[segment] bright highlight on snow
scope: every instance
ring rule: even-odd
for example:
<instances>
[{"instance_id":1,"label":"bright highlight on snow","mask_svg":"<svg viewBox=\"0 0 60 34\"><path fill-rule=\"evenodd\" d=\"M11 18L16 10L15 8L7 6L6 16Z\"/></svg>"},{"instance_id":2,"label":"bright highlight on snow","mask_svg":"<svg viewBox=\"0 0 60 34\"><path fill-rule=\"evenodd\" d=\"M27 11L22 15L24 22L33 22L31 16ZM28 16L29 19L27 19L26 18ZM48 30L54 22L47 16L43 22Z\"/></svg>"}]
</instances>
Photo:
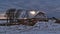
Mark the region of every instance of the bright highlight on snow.
<instances>
[{"instance_id":1,"label":"bright highlight on snow","mask_svg":"<svg viewBox=\"0 0 60 34\"><path fill-rule=\"evenodd\" d=\"M28 18L23 18L26 19Z\"/></svg>"},{"instance_id":2,"label":"bright highlight on snow","mask_svg":"<svg viewBox=\"0 0 60 34\"><path fill-rule=\"evenodd\" d=\"M34 15L37 13L34 11L30 11L31 14Z\"/></svg>"}]
</instances>

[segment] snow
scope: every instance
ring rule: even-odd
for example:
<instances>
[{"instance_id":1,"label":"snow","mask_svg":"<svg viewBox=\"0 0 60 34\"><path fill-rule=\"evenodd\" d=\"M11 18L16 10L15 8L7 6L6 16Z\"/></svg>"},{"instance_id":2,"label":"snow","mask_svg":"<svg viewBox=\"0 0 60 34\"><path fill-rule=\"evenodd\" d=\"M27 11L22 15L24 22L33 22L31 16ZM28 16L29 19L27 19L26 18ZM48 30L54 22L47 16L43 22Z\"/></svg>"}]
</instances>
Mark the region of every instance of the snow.
<instances>
[{"instance_id":1,"label":"snow","mask_svg":"<svg viewBox=\"0 0 60 34\"><path fill-rule=\"evenodd\" d=\"M0 20L0 23L6 23L8 21L6 20Z\"/></svg>"},{"instance_id":2,"label":"snow","mask_svg":"<svg viewBox=\"0 0 60 34\"><path fill-rule=\"evenodd\" d=\"M0 34L59 34L60 32L60 24L53 23L55 22L51 20L47 21L49 22L37 22L34 26L30 26L20 25L8 26L0 26Z\"/></svg>"}]
</instances>

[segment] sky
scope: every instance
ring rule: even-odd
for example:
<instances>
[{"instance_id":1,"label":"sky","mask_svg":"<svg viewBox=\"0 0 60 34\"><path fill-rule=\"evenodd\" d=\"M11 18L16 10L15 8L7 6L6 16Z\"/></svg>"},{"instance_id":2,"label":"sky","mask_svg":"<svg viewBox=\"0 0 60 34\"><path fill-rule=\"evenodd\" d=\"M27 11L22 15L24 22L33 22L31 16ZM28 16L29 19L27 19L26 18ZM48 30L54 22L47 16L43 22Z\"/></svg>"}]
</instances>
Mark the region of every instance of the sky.
<instances>
[{"instance_id":1,"label":"sky","mask_svg":"<svg viewBox=\"0 0 60 34\"><path fill-rule=\"evenodd\" d=\"M55 17L60 18L60 0L0 0L0 14L2 14L6 12L6 10L8 10L10 8L23 9L36 9L37 10L46 12L46 15L49 17Z\"/></svg>"}]
</instances>

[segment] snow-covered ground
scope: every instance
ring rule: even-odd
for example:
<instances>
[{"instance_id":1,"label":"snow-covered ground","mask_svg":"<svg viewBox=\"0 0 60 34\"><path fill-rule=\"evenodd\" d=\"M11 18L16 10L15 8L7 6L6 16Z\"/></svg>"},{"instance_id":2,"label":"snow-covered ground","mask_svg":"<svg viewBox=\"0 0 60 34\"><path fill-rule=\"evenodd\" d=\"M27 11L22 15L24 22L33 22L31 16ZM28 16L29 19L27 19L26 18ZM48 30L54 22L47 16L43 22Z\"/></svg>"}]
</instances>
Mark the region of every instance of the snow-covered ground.
<instances>
[{"instance_id":1,"label":"snow-covered ground","mask_svg":"<svg viewBox=\"0 0 60 34\"><path fill-rule=\"evenodd\" d=\"M60 24L53 23L55 22L51 20L48 21L50 22L37 22L34 26L30 26L20 25L8 26L0 26L0 34L60 34Z\"/></svg>"},{"instance_id":2,"label":"snow-covered ground","mask_svg":"<svg viewBox=\"0 0 60 34\"><path fill-rule=\"evenodd\" d=\"M6 20L0 20L0 23L6 23L8 21Z\"/></svg>"}]
</instances>

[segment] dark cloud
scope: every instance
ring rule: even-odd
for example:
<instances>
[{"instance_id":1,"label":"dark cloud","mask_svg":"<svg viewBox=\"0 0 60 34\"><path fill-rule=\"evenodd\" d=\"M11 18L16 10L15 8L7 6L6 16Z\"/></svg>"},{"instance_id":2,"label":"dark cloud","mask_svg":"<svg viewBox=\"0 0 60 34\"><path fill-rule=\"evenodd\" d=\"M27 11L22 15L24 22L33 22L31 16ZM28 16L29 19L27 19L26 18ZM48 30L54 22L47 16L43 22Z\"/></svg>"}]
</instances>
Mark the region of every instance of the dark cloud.
<instances>
[{"instance_id":1,"label":"dark cloud","mask_svg":"<svg viewBox=\"0 0 60 34\"><path fill-rule=\"evenodd\" d=\"M5 9L12 8L17 8L30 9L37 9L41 10L46 11L48 16L51 16L60 17L59 15L60 13L60 0L0 0L0 11L4 12L7 10ZM2 12L0 12L0 13L1 13Z\"/></svg>"}]
</instances>

